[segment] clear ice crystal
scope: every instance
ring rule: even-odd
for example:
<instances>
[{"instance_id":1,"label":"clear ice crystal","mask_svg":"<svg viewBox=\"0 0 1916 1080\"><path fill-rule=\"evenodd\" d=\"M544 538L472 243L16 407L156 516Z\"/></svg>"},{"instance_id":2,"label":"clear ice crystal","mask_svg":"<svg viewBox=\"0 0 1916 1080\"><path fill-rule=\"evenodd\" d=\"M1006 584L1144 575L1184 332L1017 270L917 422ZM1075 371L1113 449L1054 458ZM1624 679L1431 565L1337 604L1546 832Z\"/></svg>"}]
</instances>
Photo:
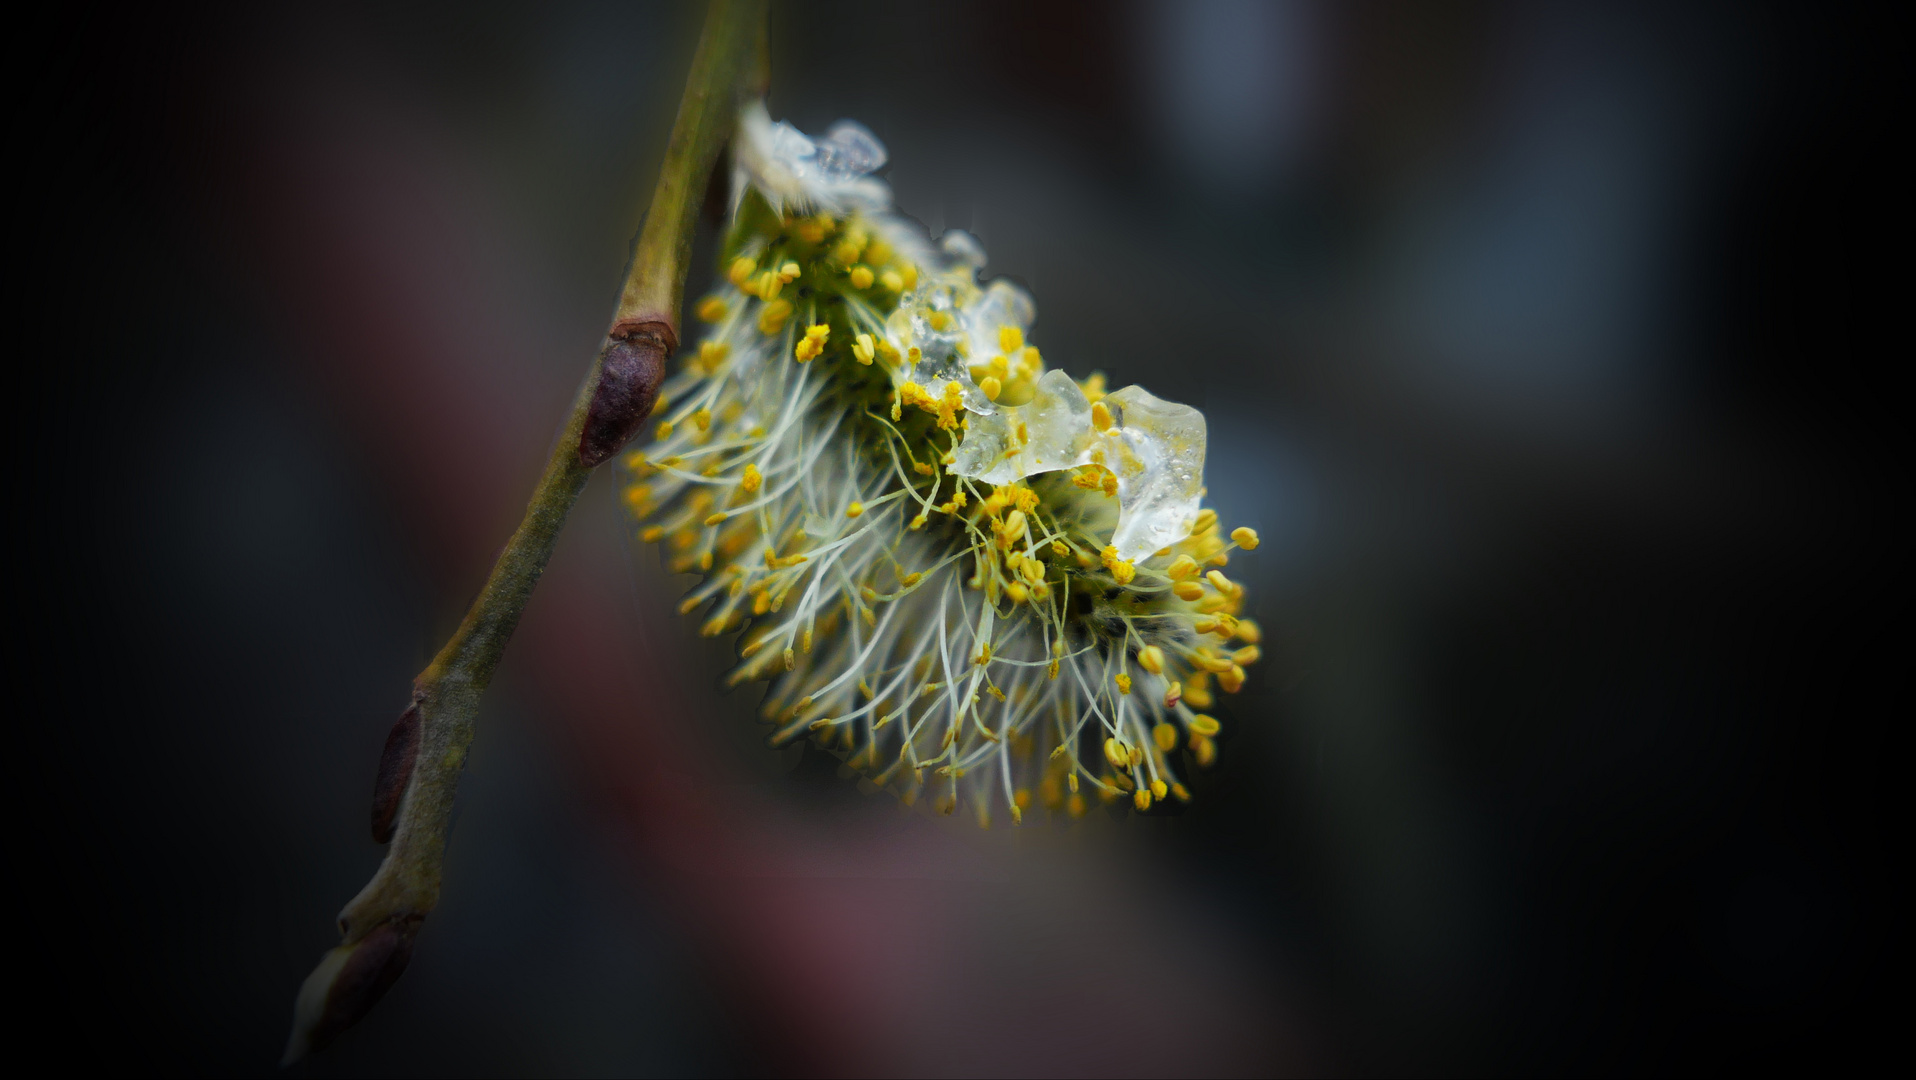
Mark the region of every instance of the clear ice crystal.
<instances>
[{"instance_id":1,"label":"clear ice crystal","mask_svg":"<svg viewBox=\"0 0 1916 1080\"><path fill-rule=\"evenodd\" d=\"M1023 406L1002 407L993 415L969 417L966 435L955 451L951 472L997 486L1040 473L1074 467L1088 462L1093 443L1089 401L1075 382L1061 370L1055 369L1040 377L1032 400Z\"/></svg>"},{"instance_id":2,"label":"clear ice crystal","mask_svg":"<svg viewBox=\"0 0 1916 1080\"><path fill-rule=\"evenodd\" d=\"M1121 559L1136 560L1188 537L1198 516L1202 494L1207 432L1203 413L1192 407L1160 399L1134 384L1109 395L1103 399L1115 422L1099 439L1104 465L1116 474L1121 513L1112 540Z\"/></svg>"},{"instance_id":3,"label":"clear ice crystal","mask_svg":"<svg viewBox=\"0 0 1916 1080\"><path fill-rule=\"evenodd\" d=\"M940 238L940 248L955 261L967 265L979 270L986 265L987 257L984 249L977 239L964 229L947 230Z\"/></svg>"},{"instance_id":4,"label":"clear ice crystal","mask_svg":"<svg viewBox=\"0 0 1916 1080\"><path fill-rule=\"evenodd\" d=\"M882 167L889 158L885 147L866 127L851 120L840 120L815 145L815 166L823 179L830 181L852 180L870 173Z\"/></svg>"},{"instance_id":5,"label":"clear ice crystal","mask_svg":"<svg viewBox=\"0 0 1916 1080\"><path fill-rule=\"evenodd\" d=\"M981 363L1002 354L999 337L1000 327L1013 326L1022 331L1027 330L1035 318L1035 303L1025 290L1000 277L988 286L983 297L966 312L966 328L971 363Z\"/></svg>"},{"instance_id":6,"label":"clear ice crystal","mask_svg":"<svg viewBox=\"0 0 1916 1080\"><path fill-rule=\"evenodd\" d=\"M1111 542L1121 559L1136 561L1189 536L1200 508L1207 434L1204 418L1196 408L1165 401L1134 385L1103 398L1114 418L1113 427L1100 434L1092 428L1090 403L1076 383L1056 368L1040 378L1034 399L1024 406L1000 408L994 415L973 415L949 471L993 485L1006 484L1035 474L1093 464L1102 465L1116 474L1120 511Z\"/></svg>"}]
</instances>

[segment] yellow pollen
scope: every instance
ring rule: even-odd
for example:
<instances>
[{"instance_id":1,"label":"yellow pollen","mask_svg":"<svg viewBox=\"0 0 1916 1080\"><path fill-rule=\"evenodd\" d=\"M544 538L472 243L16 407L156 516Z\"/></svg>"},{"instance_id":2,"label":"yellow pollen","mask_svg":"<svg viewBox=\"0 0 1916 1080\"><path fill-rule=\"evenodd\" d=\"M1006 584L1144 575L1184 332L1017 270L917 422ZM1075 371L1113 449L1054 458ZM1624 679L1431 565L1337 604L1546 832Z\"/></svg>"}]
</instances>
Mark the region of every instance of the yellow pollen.
<instances>
[{"instance_id":1,"label":"yellow pollen","mask_svg":"<svg viewBox=\"0 0 1916 1080\"><path fill-rule=\"evenodd\" d=\"M781 299L774 299L764 305L757 320L757 325L762 334L769 336L779 333L794 309L789 301Z\"/></svg>"},{"instance_id":2,"label":"yellow pollen","mask_svg":"<svg viewBox=\"0 0 1916 1080\"><path fill-rule=\"evenodd\" d=\"M728 309L722 298L714 295L707 297L700 301L695 311L696 316L703 321L714 324L724 317Z\"/></svg>"},{"instance_id":3,"label":"yellow pollen","mask_svg":"<svg viewBox=\"0 0 1916 1080\"><path fill-rule=\"evenodd\" d=\"M861 516L864 512L865 508L863 502L853 502L846 508L846 516L849 518L855 518Z\"/></svg>"},{"instance_id":4,"label":"yellow pollen","mask_svg":"<svg viewBox=\"0 0 1916 1080\"><path fill-rule=\"evenodd\" d=\"M1100 432L1108 431L1113 425L1114 421L1110 409L1100 400L1092 406L1091 414L1093 427Z\"/></svg>"},{"instance_id":5,"label":"yellow pollen","mask_svg":"<svg viewBox=\"0 0 1916 1080\"><path fill-rule=\"evenodd\" d=\"M998 340L1001 351L1007 354L1011 354L1020 351L1024 346L1024 335L1021 328L1011 325L1001 325L998 330Z\"/></svg>"},{"instance_id":6,"label":"yellow pollen","mask_svg":"<svg viewBox=\"0 0 1916 1080\"><path fill-rule=\"evenodd\" d=\"M1029 595L1027 588L1022 583L1014 582L1005 587L1005 595L1015 603L1022 603L1026 601Z\"/></svg>"},{"instance_id":7,"label":"yellow pollen","mask_svg":"<svg viewBox=\"0 0 1916 1080\"><path fill-rule=\"evenodd\" d=\"M852 349L854 357L860 364L871 365L876 354L874 338L868 333L861 333L856 336Z\"/></svg>"},{"instance_id":8,"label":"yellow pollen","mask_svg":"<svg viewBox=\"0 0 1916 1080\"><path fill-rule=\"evenodd\" d=\"M727 514L723 512L720 512L709 515L704 521L705 526L714 526L719 524L726 520Z\"/></svg>"},{"instance_id":9,"label":"yellow pollen","mask_svg":"<svg viewBox=\"0 0 1916 1080\"><path fill-rule=\"evenodd\" d=\"M1153 674L1161 674L1163 670L1164 656L1162 650L1157 646L1147 646L1138 653L1138 660L1141 667Z\"/></svg>"},{"instance_id":10,"label":"yellow pollen","mask_svg":"<svg viewBox=\"0 0 1916 1080\"><path fill-rule=\"evenodd\" d=\"M675 426L668 420L662 420L656 426L656 437L661 440L670 438Z\"/></svg>"},{"instance_id":11,"label":"yellow pollen","mask_svg":"<svg viewBox=\"0 0 1916 1080\"><path fill-rule=\"evenodd\" d=\"M692 420L701 432L709 430L711 423L711 414L709 409L702 408L693 414Z\"/></svg>"},{"instance_id":12,"label":"yellow pollen","mask_svg":"<svg viewBox=\"0 0 1916 1080\"><path fill-rule=\"evenodd\" d=\"M756 465L748 463L744 468L740 483L741 489L747 493L757 492L762 484L762 475Z\"/></svg>"},{"instance_id":13,"label":"yellow pollen","mask_svg":"<svg viewBox=\"0 0 1916 1080\"><path fill-rule=\"evenodd\" d=\"M1139 788L1133 795L1134 806L1140 811L1148 810L1152 802L1152 795L1150 791L1144 788Z\"/></svg>"},{"instance_id":14,"label":"yellow pollen","mask_svg":"<svg viewBox=\"0 0 1916 1080\"><path fill-rule=\"evenodd\" d=\"M1120 672L1115 677L1115 681L1121 694L1129 695L1131 691L1132 680L1129 674Z\"/></svg>"}]
</instances>

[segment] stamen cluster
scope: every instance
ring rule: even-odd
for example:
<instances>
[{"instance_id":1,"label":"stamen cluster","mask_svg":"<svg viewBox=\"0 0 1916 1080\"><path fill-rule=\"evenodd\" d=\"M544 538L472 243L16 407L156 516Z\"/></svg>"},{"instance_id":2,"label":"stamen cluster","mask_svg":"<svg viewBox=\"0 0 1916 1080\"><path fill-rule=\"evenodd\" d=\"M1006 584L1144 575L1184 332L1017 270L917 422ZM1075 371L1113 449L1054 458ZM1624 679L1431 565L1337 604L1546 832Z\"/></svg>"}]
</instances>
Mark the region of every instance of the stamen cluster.
<instances>
[{"instance_id":1,"label":"stamen cluster","mask_svg":"<svg viewBox=\"0 0 1916 1080\"><path fill-rule=\"evenodd\" d=\"M1259 627L1240 615L1244 589L1223 574L1231 550L1258 546L1249 528L1222 535L1215 512L1202 507L1203 417L1134 387L1107 394L1098 374L1079 382L1047 367L1026 333L1036 309L1010 281L978 282L984 253L961 232L934 250L912 224L887 210L888 191L865 174L885 161L882 146L853 124L815 142L753 109L740 127L742 173L721 263L725 278L694 310L710 329L662 390L651 445L626 454L624 496L645 541L665 544L670 569L704 576L680 605L711 636L743 632L733 683L769 681L762 711L778 744L806 734L909 803L926 796L945 814L966 803L985 825L999 806L1017 823L1034 800L1077 817L1087 811L1086 786L1107 802L1127 797L1139 811L1169 796L1189 800L1177 766L1216 756L1213 687L1235 693L1259 655Z\"/></svg>"}]
</instances>

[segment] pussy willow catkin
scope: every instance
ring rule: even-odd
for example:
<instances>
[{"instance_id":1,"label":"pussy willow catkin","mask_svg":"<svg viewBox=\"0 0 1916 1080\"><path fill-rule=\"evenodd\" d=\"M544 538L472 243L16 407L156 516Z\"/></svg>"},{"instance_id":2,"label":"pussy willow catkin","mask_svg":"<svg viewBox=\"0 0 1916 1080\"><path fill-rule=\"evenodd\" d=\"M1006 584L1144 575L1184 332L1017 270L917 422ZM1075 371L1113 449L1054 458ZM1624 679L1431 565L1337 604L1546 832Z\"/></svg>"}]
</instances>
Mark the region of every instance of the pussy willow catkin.
<instances>
[{"instance_id":1,"label":"pussy willow catkin","mask_svg":"<svg viewBox=\"0 0 1916 1080\"><path fill-rule=\"evenodd\" d=\"M1259 655L1259 627L1239 615L1244 590L1222 573L1232 549L1258 546L1250 528L1222 535L1215 511L1203 508L1204 416L1133 386L1107 393L1100 374L1078 381L1046 364L1026 335L1036 310L1028 294L1004 279L979 283L984 253L964 232L949 233L935 250L915 224L891 211L889 188L871 176L886 152L866 129L844 122L816 141L751 105L740 116L723 282L694 309L710 330L663 387L651 445L624 454L625 498L645 541L665 544L671 570L704 576L680 606L687 615L702 608L706 636L744 631L733 681L769 680L762 711L778 743L806 734L909 803L928 795L942 813L967 804L985 825L999 806L1017 823L1033 802L1081 816L1088 791L1146 810L1164 798L1190 799L1177 767L1216 757L1213 687L1235 693Z\"/></svg>"}]
</instances>

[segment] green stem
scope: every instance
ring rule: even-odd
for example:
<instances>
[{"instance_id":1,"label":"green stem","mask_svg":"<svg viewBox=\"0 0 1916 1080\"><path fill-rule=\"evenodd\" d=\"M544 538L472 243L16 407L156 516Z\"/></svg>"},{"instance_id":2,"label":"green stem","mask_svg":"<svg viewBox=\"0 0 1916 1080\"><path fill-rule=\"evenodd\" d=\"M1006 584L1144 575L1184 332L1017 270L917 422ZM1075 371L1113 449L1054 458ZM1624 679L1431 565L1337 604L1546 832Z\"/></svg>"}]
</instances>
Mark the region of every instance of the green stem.
<instances>
[{"instance_id":1,"label":"green stem","mask_svg":"<svg viewBox=\"0 0 1916 1080\"><path fill-rule=\"evenodd\" d=\"M606 344L587 375L525 513L459 628L415 682L412 703L389 741L375 806L388 796L397 801L390 848L376 874L339 915L342 944L328 953L301 988L285 1062L295 1061L323 1045L368 1012L403 969L410 955L413 935L439 899L445 843L461 769L472 741L478 706L572 508L597 463L582 457L581 442L595 399L605 396L601 378L607 352L636 323L668 327L665 351L674 348L691 241L707 180L732 130L743 93L763 90L766 0L712 0L647 218Z\"/></svg>"}]
</instances>

